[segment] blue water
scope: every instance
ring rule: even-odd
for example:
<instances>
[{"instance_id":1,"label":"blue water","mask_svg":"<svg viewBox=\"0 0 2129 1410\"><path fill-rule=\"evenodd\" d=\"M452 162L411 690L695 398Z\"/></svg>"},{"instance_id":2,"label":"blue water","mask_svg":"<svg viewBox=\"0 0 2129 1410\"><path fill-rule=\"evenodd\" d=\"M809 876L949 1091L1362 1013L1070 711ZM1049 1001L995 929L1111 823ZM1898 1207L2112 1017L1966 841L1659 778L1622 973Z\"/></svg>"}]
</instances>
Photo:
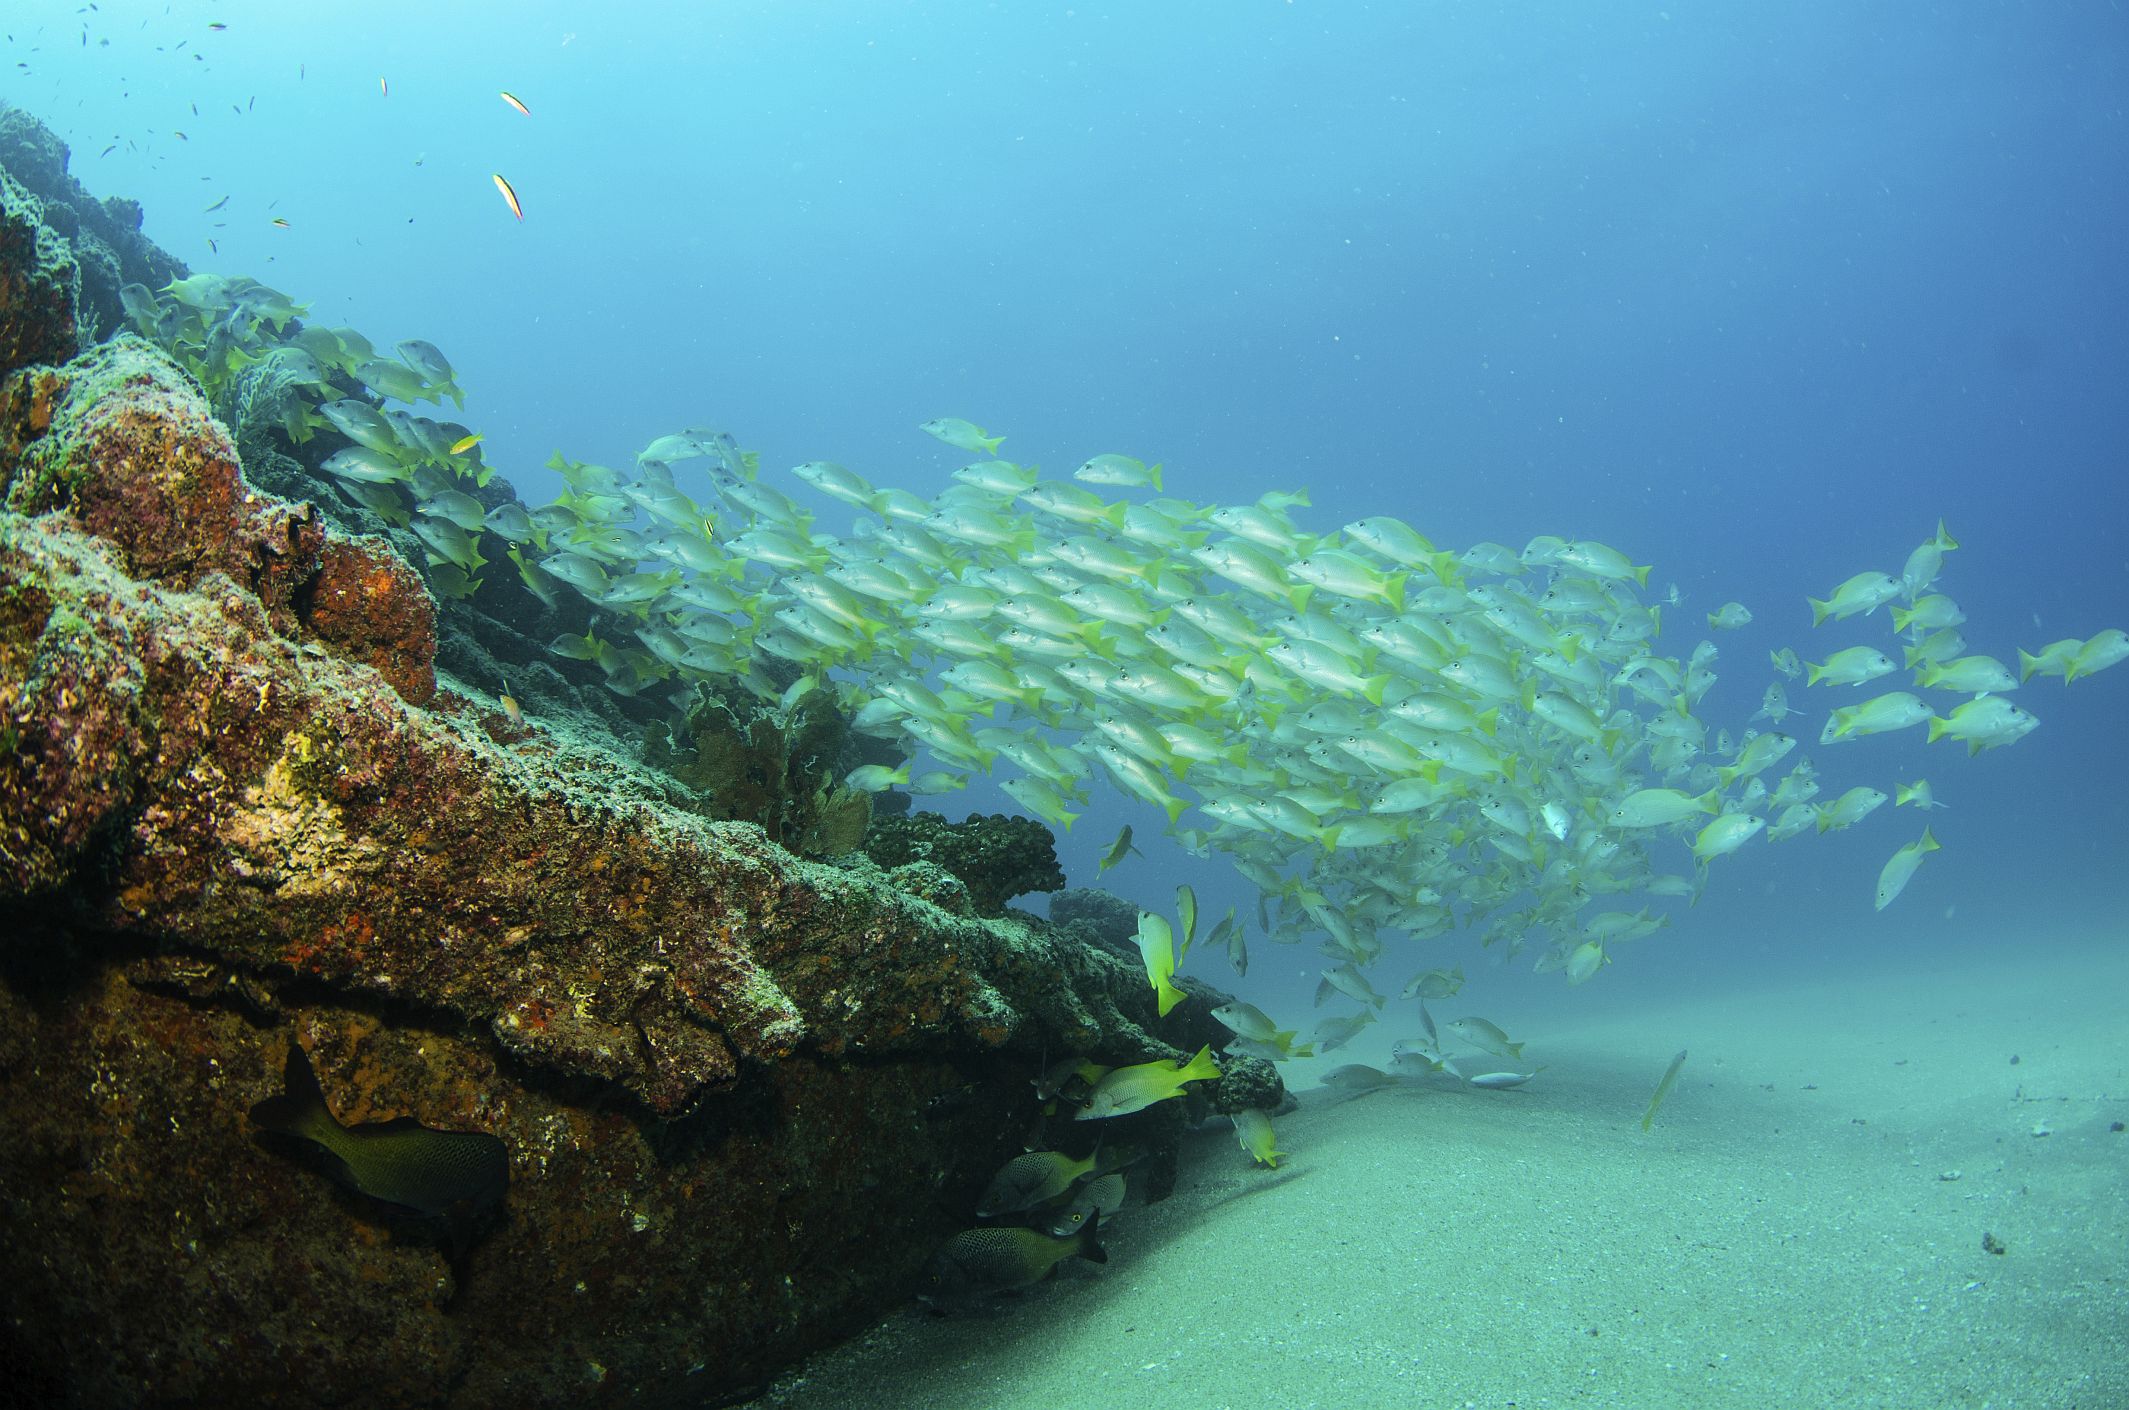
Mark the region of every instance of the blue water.
<instances>
[{"instance_id":1,"label":"blue water","mask_svg":"<svg viewBox=\"0 0 2129 1410\"><path fill-rule=\"evenodd\" d=\"M1940 585L1966 608L1969 648L1998 656L2129 622L2123 229L2129 227L2124 18L2098 6L1724 6L775 4L10 6L0 92L62 131L90 188L143 201L150 235L200 269L253 274L376 339L429 338L456 362L488 454L534 503L553 494L549 452L620 463L659 432L704 423L728 427L771 468L824 458L929 496L964 458L913 429L940 414L974 418L1055 475L1104 450L1164 461L1170 494L1226 503L1306 485L1315 529L1395 513L1448 546L1553 533L1617 544L1686 594L1663 645L1682 656L1700 636L1698 613L1740 599L1759 620L1721 638L1723 679L1699 713L1737 729L1758 705L1769 649L1893 643L1883 615L1811 632L1804 599L1867 567L1893 571L1942 516L1962 542ZM1861 947L1926 963L1948 947L2034 945L2120 920L2118 869L2129 856L2123 670L2069 687L2038 678L2018 696L2042 728L1977 760L1914 733L1817 749L1823 692L1789 691L1828 792L1929 776L1949 808L1929 819L1946 849L1884 915L1869 904L1878 866L1921 822L1888 806L1851 833L1752 847L1718 865L1709 895L1598 982L1735 982L1832 966ZM1062 846L1076 882L1126 820L1147 849L1106 881L1147 903L1188 877L1210 913L1254 899L1219 860L1179 857L1150 811L1105 795ZM1289 1008L1314 985L1315 956L1258 945L1245 993ZM1488 959L1465 939L1426 952L1484 973ZM1013 807L982 784L946 809ZM515 221L489 180L506 174L526 211Z\"/></svg>"}]
</instances>

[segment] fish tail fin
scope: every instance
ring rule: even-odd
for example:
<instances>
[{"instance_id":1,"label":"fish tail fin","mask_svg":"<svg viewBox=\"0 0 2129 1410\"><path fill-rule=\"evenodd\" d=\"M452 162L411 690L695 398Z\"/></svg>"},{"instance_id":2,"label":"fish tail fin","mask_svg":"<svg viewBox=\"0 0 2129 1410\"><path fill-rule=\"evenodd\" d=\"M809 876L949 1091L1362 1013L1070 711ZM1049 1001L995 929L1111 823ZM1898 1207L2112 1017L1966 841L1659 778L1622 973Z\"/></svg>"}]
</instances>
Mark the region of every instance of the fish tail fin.
<instances>
[{"instance_id":1,"label":"fish tail fin","mask_svg":"<svg viewBox=\"0 0 2129 1410\"><path fill-rule=\"evenodd\" d=\"M1212 1055L1210 1045L1202 1046L1189 1062L1180 1068L1176 1077L1178 1088L1185 1082L1203 1080L1217 1080L1221 1075L1220 1070Z\"/></svg>"},{"instance_id":2,"label":"fish tail fin","mask_svg":"<svg viewBox=\"0 0 2129 1410\"><path fill-rule=\"evenodd\" d=\"M1948 551L1957 549L1962 545L1948 533L1944 521L1940 518L1938 522L1935 537L1936 546L1941 550Z\"/></svg>"},{"instance_id":3,"label":"fish tail fin","mask_svg":"<svg viewBox=\"0 0 2129 1410\"><path fill-rule=\"evenodd\" d=\"M309 1058L300 1045L291 1041L284 1069L284 1092L255 1103L248 1114L251 1122L263 1130L322 1142L318 1133L337 1125L331 1115Z\"/></svg>"},{"instance_id":4,"label":"fish tail fin","mask_svg":"<svg viewBox=\"0 0 2129 1410\"><path fill-rule=\"evenodd\" d=\"M1104 1264L1108 1261L1105 1249L1099 1241L1100 1209L1096 1208L1089 1213L1088 1220L1076 1236L1075 1255L1091 1262Z\"/></svg>"},{"instance_id":5,"label":"fish tail fin","mask_svg":"<svg viewBox=\"0 0 2129 1410\"><path fill-rule=\"evenodd\" d=\"M1949 728L1949 721L1943 718L1932 715L1928 722L1926 743L1933 743L1941 739Z\"/></svg>"},{"instance_id":6,"label":"fish tail fin","mask_svg":"<svg viewBox=\"0 0 2129 1410\"><path fill-rule=\"evenodd\" d=\"M1100 516L1115 531L1121 532L1125 528L1128 504L1122 500L1105 507Z\"/></svg>"},{"instance_id":7,"label":"fish tail fin","mask_svg":"<svg viewBox=\"0 0 2129 1410\"><path fill-rule=\"evenodd\" d=\"M989 454L995 457L1002 442L1006 438L1003 436L996 436L992 437L981 437L977 438Z\"/></svg>"},{"instance_id":8,"label":"fish tail fin","mask_svg":"<svg viewBox=\"0 0 2129 1410\"><path fill-rule=\"evenodd\" d=\"M1825 673L1825 667L1806 663L1807 687L1817 685Z\"/></svg>"},{"instance_id":9,"label":"fish tail fin","mask_svg":"<svg viewBox=\"0 0 2129 1410\"><path fill-rule=\"evenodd\" d=\"M1639 586L1645 590L1652 565L1636 565L1631 567L1631 571Z\"/></svg>"},{"instance_id":10,"label":"fish tail fin","mask_svg":"<svg viewBox=\"0 0 2129 1410\"><path fill-rule=\"evenodd\" d=\"M1497 730L1499 715L1499 706L1491 706L1477 715L1475 721L1481 731L1490 737L1497 737ZM1435 763L1437 779L1439 770L1439 761L1429 761Z\"/></svg>"},{"instance_id":11,"label":"fish tail fin","mask_svg":"<svg viewBox=\"0 0 2129 1410\"><path fill-rule=\"evenodd\" d=\"M1152 488L1158 493L1164 493L1163 478L1162 479L1163 464L1158 462L1149 468L1148 475Z\"/></svg>"},{"instance_id":12,"label":"fish tail fin","mask_svg":"<svg viewBox=\"0 0 2129 1410\"><path fill-rule=\"evenodd\" d=\"M1829 602L1807 597L1807 602L1810 606L1813 613L1813 627L1820 626L1832 610Z\"/></svg>"},{"instance_id":13,"label":"fish tail fin","mask_svg":"<svg viewBox=\"0 0 2129 1410\"><path fill-rule=\"evenodd\" d=\"M2017 652L2020 668L2020 683L2027 681L2041 667L2042 662L2040 658L2021 649Z\"/></svg>"},{"instance_id":14,"label":"fish tail fin","mask_svg":"<svg viewBox=\"0 0 2129 1410\"><path fill-rule=\"evenodd\" d=\"M1385 583L1385 594L1391 607L1400 615L1404 612L1408 574L1398 573L1390 576Z\"/></svg>"},{"instance_id":15,"label":"fish tail fin","mask_svg":"<svg viewBox=\"0 0 2129 1410\"><path fill-rule=\"evenodd\" d=\"M1918 851L1923 854L1941 849L1941 844L1934 839L1931 829L1926 824L1924 833L1918 845Z\"/></svg>"},{"instance_id":16,"label":"fish tail fin","mask_svg":"<svg viewBox=\"0 0 2129 1410\"><path fill-rule=\"evenodd\" d=\"M1362 694L1370 704L1380 707L1383 703L1386 691L1392 681L1388 675L1378 675L1365 678L1362 683Z\"/></svg>"},{"instance_id":17,"label":"fish tail fin","mask_svg":"<svg viewBox=\"0 0 2129 1410\"><path fill-rule=\"evenodd\" d=\"M1166 813L1169 825L1173 827L1179 817L1190 805L1183 800L1175 798L1171 795L1164 799L1161 805Z\"/></svg>"},{"instance_id":18,"label":"fish tail fin","mask_svg":"<svg viewBox=\"0 0 2129 1410\"><path fill-rule=\"evenodd\" d=\"M1158 1016L1165 1017L1178 1004L1188 996L1174 986L1169 976L1161 976L1156 980L1157 1006Z\"/></svg>"},{"instance_id":19,"label":"fish tail fin","mask_svg":"<svg viewBox=\"0 0 2129 1410\"><path fill-rule=\"evenodd\" d=\"M1895 632L1903 632L1907 630L1909 623L1913 621L1916 614L1913 609L1904 609L1894 606L1890 611Z\"/></svg>"}]
</instances>

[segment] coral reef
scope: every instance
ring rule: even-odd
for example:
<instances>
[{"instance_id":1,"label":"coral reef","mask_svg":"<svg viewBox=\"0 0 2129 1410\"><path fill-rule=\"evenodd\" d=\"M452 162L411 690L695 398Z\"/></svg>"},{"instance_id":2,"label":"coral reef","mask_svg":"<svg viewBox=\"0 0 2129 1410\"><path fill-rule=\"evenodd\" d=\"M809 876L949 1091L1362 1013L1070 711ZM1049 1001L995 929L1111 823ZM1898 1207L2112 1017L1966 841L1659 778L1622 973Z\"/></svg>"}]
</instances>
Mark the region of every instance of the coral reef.
<instances>
[{"instance_id":1,"label":"coral reef","mask_svg":"<svg viewBox=\"0 0 2129 1410\"><path fill-rule=\"evenodd\" d=\"M1098 944L1127 959L1138 958L1135 939L1140 911L1139 905L1104 890L1092 888L1075 888L1058 892L1049 902L1052 921L1062 925L1079 927L1088 943Z\"/></svg>"},{"instance_id":2,"label":"coral reef","mask_svg":"<svg viewBox=\"0 0 2129 1410\"><path fill-rule=\"evenodd\" d=\"M1054 835L1040 823L1021 817L971 815L962 823L951 823L941 814L920 811L906 816L875 818L863 839L863 849L878 865L893 869L921 861L935 863L961 882L977 915L1003 916L1007 900L1025 893L1058 891L1066 881L1056 858Z\"/></svg>"},{"instance_id":3,"label":"coral reef","mask_svg":"<svg viewBox=\"0 0 2129 1410\"><path fill-rule=\"evenodd\" d=\"M770 840L803 857L827 857L855 851L865 842L871 814L870 798L837 782L858 760L863 741L854 739L830 692L813 689L790 703L764 701L732 681L723 690L710 683L697 683L683 721L676 729L658 721L649 729L649 760L701 794L701 810L711 818L751 822L762 828Z\"/></svg>"},{"instance_id":4,"label":"coral reef","mask_svg":"<svg viewBox=\"0 0 2129 1410\"><path fill-rule=\"evenodd\" d=\"M754 825L705 819L701 791L638 762L601 732L512 717L436 668L449 627L402 553L249 484L230 434L163 352L123 335L58 365L27 365L0 381L0 1120L0 1197L10 1212L0 1277L12 1293L0 1340L14 1395L51 1405L358 1400L371 1405L576 1405L619 1385L645 1406L724 1402L899 1302L1023 1132L1042 1055L1081 1050L1112 1063L1181 1056L1207 1005L1190 1002L1161 1021L1134 966L1032 918L972 919L972 890L935 861L839 870L794 858ZM505 1218L460 1258L398 1232L317 1174L258 1147L244 1113L279 1087L290 1038L307 1048L337 1118L350 1123L395 1117L501 1137L513 1163ZM757 746L759 711L722 707L780 774L725 785L726 804L776 805L780 836L828 849L821 784L863 754L826 698L791 710ZM28 330L16 356L62 355L70 344L50 281L0 282L0 327ZM1182 1110L1142 1117L1149 1169L1169 1169ZM569 688L545 665L527 677L557 695ZM788 811L802 785L815 816Z\"/></svg>"},{"instance_id":5,"label":"coral reef","mask_svg":"<svg viewBox=\"0 0 2129 1410\"><path fill-rule=\"evenodd\" d=\"M142 231L143 211L137 202L119 196L98 200L67 172L67 145L31 114L0 101L0 166L30 195L38 200L40 221L78 269L76 304L85 342L114 333L126 324L119 290L128 282L157 287L185 273L185 266L149 241ZM24 360L57 362L61 358L44 356ZM10 365L0 356L0 371Z\"/></svg>"},{"instance_id":6,"label":"coral reef","mask_svg":"<svg viewBox=\"0 0 2129 1410\"><path fill-rule=\"evenodd\" d=\"M125 333L78 351L68 241L47 225L58 189L69 228L124 245L123 205L91 202L64 176L64 149L0 110L0 161L33 167L40 196L0 191L0 789L0 1200L8 1210L0 1348L12 1396L48 1405L359 1402L384 1406L577 1405L622 1387L643 1406L725 1403L898 1303L1026 1130L1044 1055L1081 1051L1110 1064L1186 1056L1212 1022L1195 1000L1161 1019L1137 965L1033 917L978 918L1020 890L1058 885L1049 836L1032 826L902 824L907 861L818 866L777 843L828 856L863 839L868 799L836 781L892 748L851 732L832 694L702 689L660 772L615 738L667 709L603 689L610 672L549 654L533 634L557 623L588 638L597 613L573 598L555 609L503 572L437 608L419 539L356 533L309 503L316 438L294 460L287 387L261 382L221 407L249 440L247 453L168 351ZM340 1122L394 1119L500 1137L512 1161L503 1218L468 1248L442 1249L254 1140L245 1113L280 1088L289 1041L303 1045ZM1184 1103L1131 1117L1152 1193L1171 1180ZM128 281L170 277L175 263L134 249L114 257ZM494 699L507 687L552 707L528 718ZM485 479L465 490L492 511L510 496ZM254 466L300 497L262 493Z\"/></svg>"},{"instance_id":7,"label":"coral reef","mask_svg":"<svg viewBox=\"0 0 2129 1410\"><path fill-rule=\"evenodd\" d=\"M42 205L0 166L0 311L0 374L32 363L64 361L77 348L76 307L80 282L80 270L65 242L44 225Z\"/></svg>"}]
</instances>

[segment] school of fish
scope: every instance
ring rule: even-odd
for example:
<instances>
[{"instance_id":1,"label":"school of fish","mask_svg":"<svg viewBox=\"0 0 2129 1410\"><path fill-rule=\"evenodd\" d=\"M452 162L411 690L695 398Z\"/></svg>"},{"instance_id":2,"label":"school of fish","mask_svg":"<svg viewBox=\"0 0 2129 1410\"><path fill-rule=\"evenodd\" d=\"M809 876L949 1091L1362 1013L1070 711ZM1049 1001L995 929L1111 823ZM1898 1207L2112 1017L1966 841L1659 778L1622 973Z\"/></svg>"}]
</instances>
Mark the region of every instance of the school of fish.
<instances>
[{"instance_id":1,"label":"school of fish","mask_svg":"<svg viewBox=\"0 0 2129 1410\"><path fill-rule=\"evenodd\" d=\"M204 273L123 297L132 322L205 380L267 362L296 388L280 427L296 446L326 434L347 442L320 462L340 492L418 536L438 595L468 596L490 571L509 571L550 607L572 593L599 609L592 630L552 641L556 654L597 665L610 689L631 697L735 677L786 706L813 689L832 691L858 731L900 743L910 763L857 770L848 786L939 794L988 774L1031 815L1068 830L1101 785L1149 805L1187 850L1224 853L1258 892L1257 931L1276 944L1314 943L1325 958L1323 998L1346 996L1359 1007L1318 1027L1315 1049L1332 1049L1372 1020L1384 999L1367 977L1395 935L1417 941L1474 928L1485 945L1581 984L1668 920L1652 903L1699 894L1715 861L1749 845L1849 829L1886 803L1941 809L1929 780L1822 796L1817 769L1780 725L1795 712L1784 682L1842 693L1905 670L1911 687L1839 702L1826 715L1820 746L1916 727L1975 753L2017 742L2038 720L2009 698L2038 674L2074 682L2129 657L2129 637L2117 628L2016 653L2020 668L1966 650L1963 611L1935 586L1956 543L1940 523L1895 572L1861 572L1808 603L1815 625L1886 613L1898 643L1842 645L1815 663L1784 647L1753 723L1734 738L1695 713L1716 679L1718 647L1704 638L1680 659L1656 646L1665 605L1644 596L1649 569L1604 543L1553 537L1448 550L1398 518L1371 516L1326 533L1297 519L1307 495L1274 493L1237 505L1167 495L1161 467L1116 453L1093 455L1063 479L1001 456L1002 439L956 417L919 428L968 458L930 499L821 461L788 472L816 509L774 485L726 432L694 428L655 437L626 468L552 457L565 491L542 508L475 498L491 473L478 433L412 409L465 395L441 349L412 339L384 357L357 331L303 323L304 306L252 280ZM1177 956L1165 920L1141 928L1149 985L1172 1008ZM1939 840L1927 831L1887 860L1874 900L1881 910L1898 896ZM1247 969L1247 923L1229 915L1214 938L1238 973ZM1711 630L1733 630L1752 616L1734 601L1706 616ZM825 530L822 500L850 511L845 532ZM1134 850L1123 835L1103 867Z\"/></svg>"}]
</instances>

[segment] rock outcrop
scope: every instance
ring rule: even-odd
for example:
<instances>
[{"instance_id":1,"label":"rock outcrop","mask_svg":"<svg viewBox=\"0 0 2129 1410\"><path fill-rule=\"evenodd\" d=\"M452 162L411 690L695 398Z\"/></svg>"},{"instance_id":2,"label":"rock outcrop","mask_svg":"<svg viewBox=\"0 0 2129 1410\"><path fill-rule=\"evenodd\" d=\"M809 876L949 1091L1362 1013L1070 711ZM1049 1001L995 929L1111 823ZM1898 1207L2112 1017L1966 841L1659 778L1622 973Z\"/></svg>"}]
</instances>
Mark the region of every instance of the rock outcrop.
<instances>
[{"instance_id":1,"label":"rock outcrop","mask_svg":"<svg viewBox=\"0 0 2129 1410\"><path fill-rule=\"evenodd\" d=\"M1163 1021L1129 960L1029 917L956 915L878 873L799 861L751 825L706 820L674 778L566 727L510 716L436 672L437 616L419 575L385 540L355 536L246 483L228 434L161 352L126 335L77 351L66 243L0 180L0 898L1 1355L16 1394L48 1405L349 1402L371 1405L698 1405L732 1398L899 1303L1036 1117L1029 1080L1047 1053L1137 1062L1217 1035L1202 992ZM491 1132L510 1150L511 1187L501 1220L466 1244L405 1224L254 1142L245 1113L279 1088L288 1043L303 1044L342 1123L410 1116L430 1127ZM1157 1148L1184 1120L1176 1101L1146 1113L1130 1138Z\"/></svg>"}]
</instances>

